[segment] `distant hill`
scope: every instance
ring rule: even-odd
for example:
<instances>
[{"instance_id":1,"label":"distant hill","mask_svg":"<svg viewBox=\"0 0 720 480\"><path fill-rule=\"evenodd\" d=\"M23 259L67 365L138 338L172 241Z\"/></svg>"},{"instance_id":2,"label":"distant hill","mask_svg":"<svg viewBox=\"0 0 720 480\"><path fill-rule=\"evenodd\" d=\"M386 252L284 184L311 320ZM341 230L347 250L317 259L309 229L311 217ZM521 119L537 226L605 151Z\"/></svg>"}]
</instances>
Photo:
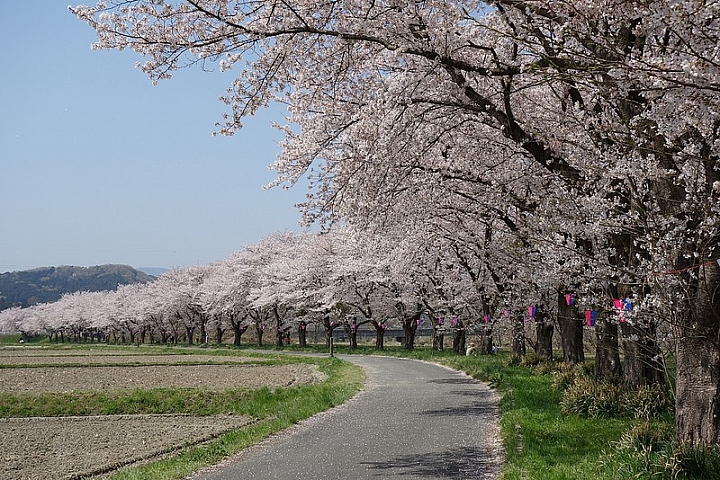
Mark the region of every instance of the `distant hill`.
<instances>
[{"instance_id":1,"label":"distant hill","mask_svg":"<svg viewBox=\"0 0 720 480\"><path fill-rule=\"evenodd\" d=\"M65 293L80 291L93 291L116 290L118 284L149 283L155 278L126 265L109 264L89 267L64 266L54 267L46 267L23 271L0 273L0 310L16 306L26 307L35 304L56 301Z\"/></svg>"}]
</instances>

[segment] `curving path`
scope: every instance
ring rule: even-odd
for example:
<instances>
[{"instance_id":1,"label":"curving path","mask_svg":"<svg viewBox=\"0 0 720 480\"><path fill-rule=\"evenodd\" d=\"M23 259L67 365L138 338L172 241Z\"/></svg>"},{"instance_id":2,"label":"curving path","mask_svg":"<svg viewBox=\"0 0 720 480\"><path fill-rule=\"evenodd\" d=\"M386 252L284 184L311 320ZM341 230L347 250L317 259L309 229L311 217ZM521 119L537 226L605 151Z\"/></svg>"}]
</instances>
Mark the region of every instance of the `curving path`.
<instances>
[{"instance_id":1,"label":"curving path","mask_svg":"<svg viewBox=\"0 0 720 480\"><path fill-rule=\"evenodd\" d=\"M443 478L470 479L495 479L499 476L502 454L497 415L497 397L488 387L460 373L433 364L411 360L369 356L342 356L346 360L364 367L368 378L364 391L342 406L316 416L239 454L223 463L196 473L190 478L197 480L279 479L285 480L354 479L420 479Z\"/></svg>"}]
</instances>

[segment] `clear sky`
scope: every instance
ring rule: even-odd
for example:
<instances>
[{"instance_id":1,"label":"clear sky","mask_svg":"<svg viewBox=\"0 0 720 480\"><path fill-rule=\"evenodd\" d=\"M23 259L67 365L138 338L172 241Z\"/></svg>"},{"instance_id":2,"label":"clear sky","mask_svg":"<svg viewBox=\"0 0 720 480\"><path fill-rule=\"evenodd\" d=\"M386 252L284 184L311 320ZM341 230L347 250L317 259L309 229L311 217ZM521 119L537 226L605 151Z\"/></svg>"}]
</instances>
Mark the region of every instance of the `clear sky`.
<instances>
[{"instance_id":1,"label":"clear sky","mask_svg":"<svg viewBox=\"0 0 720 480\"><path fill-rule=\"evenodd\" d=\"M267 167L277 156L279 135L270 125L272 119L281 121L283 112L278 106L246 122L244 129L233 137L211 136L226 107L218 99L230 83L233 74L182 69L174 77L155 86L133 65L142 58L132 52L91 51L94 31L67 11L67 3L55 0L0 1L0 192L0 272L55 265L88 266L116 262L137 267L181 267L221 260L231 253L276 231L299 230L300 215L293 205L305 199L304 184L287 190L261 188L275 177Z\"/></svg>"}]
</instances>

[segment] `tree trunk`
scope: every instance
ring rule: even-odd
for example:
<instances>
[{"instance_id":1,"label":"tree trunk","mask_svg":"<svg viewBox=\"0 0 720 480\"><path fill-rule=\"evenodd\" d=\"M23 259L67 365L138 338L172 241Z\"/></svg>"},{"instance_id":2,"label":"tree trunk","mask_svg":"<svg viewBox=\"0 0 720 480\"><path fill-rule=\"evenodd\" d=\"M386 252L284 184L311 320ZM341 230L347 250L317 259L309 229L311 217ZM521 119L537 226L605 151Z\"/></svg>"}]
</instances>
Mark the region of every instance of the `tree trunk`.
<instances>
[{"instance_id":1,"label":"tree trunk","mask_svg":"<svg viewBox=\"0 0 720 480\"><path fill-rule=\"evenodd\" d=\"M570 365L579 364L584 362L583 328L583 319L574 300L574 294L558 290L558 323L560 330L563 354L563 361Z\"/></svg>"},{"instance_id":2,"label":"tree trunk","mask_svg":"<svg viewBox=\"0 0 720 480\"><path fill-rule=\"evenodd\" d=\"M330 348L332 337L333 339L333 333L334 327L330 327L332 328L326 328L325 333L326 331L326 348Z\"/></svg>"},{"instance_id":3,"label":"tree trunk","mask_svg":"<svg viewBox=\"0 0 720 480\"><path fill-rule=\"evenodd\" d=\"M456 328L453 333L453 352L457 354L465 354L466 350L466 331L462 322L459 322Z\"/></svg>"},{"instance_id":4,"label":"tree trunk","mask_svg":"<svg viewBox=\"0 0 720 480\"><path fill-rule=\"evenodd\" d=\"M720 324L718 317L720 310L720 269L716 263L699 267L697 278L687 278L686 283L694 287L689 293L689 303L685 320L679 328L676 350L677 360L675 427L678 441L704 447L720 444L720 332Z\"/></svg>"},{"instance_id":5,"label":"tree trunk","mask_svg":"<svg viewBox=\"0 0 720 480\"><path fill-rule=\"evenodd\" d=\"M677 365L675 415L676 440L696 446L707 446L720 444L720 397L718 385L720 381L720 353L716 339L711 339L699 332L692 332L692 331L679 332L680 337L677 342L676 352L677 356Z\"/></svg>"},{"instance_id":6,"label":"tree trunk","mask_svg":"<svg viewBox=\"0 0 720 480\"><path fill-rule=\"evenodd\" d=\"M535 347L536 353L539 359L548 360L552 360L553 356L553 343L554 325L550 322L546 321L548 317L544 314L538 312L536 319L536 343Z\"/></svg>"},{"instance_id":7,"label":"tree trunk","mask_svg":"<svg viewBox=\"0 0 720 480\"><path fill-rule=\"evenodd\" d=\"M243 325L243 318L238 318L239 316L233 313L229 315L229 321L234 335L233 346L241 346L241 338L243 334L247 329L249 325Z\"/></svg>"},{"instance_id":8,"label":"tree trunk","mask_svg":"<svg viewBox=\"0 0 720 480\"><path fill-rule=\"evenodd\" d=\"M256 325L256 326L257 346L262 347L263 345L263 337L264 331L262 327Z\"/></svg>"},{"instance_id":9,"label":"tree trunk","mask_svg":"<svg viewBox=\"0 0 720 480\"><path fill-rule=\"evenodd\" d=\"M621 323L622 341L623 351L625 360L623 374L623 385L625 390L630 391L635 390L642 386L664 384L664 374L661 361L662 356L656 342L654 328L625 322Z\"/></svg>"},{"instance_id":10,"label":"tree trunk","mask_svg":"<svg viewBox=\"0 0 720 480\"><path fill-rule=\"evenodd\" d=\"M241 344L241 338L243 333L244 333L239 322L232 322L231 320L231 325L233 332L234 336L233 343L234 346L240 346Z\"/></svg>"},{"instance_id":11,"label":"tree trunk","mask_svg":"<svg viewBox=\"0 0 720 480\"><path fill-rule=\"evenodd\" d=\"M414 346L416 330L412 329L411 331L407 332L404 338L403 348L406 350L414 350Z\"/></svg>"},{"instance_id":12,"label":"tree trunk","mask_svg":"<svg viewBox=\"0 0 720 480\"><path fill-rule=\"evenodd\" d=\"M442 351L444 350L444 334L440 333L437 332L437 329L433 329L433 344L432 348L435 350Z\"/></svg>"},{"instance_id":13,"label":"tree trunk","mask_svg":"<svg viewBox=\"0 0 720 480\"><path fill-rule=\"evenodd\" d=\"M404 334L404 339L403 348L406 350L413 350L414 346L415 336L418 324L417 323L417 318L411 318L407 319L403 319L402 326Z\"/></svg>"},{"instance_id":14,"label":"tree trunk","mask_svg":"<svg viewBox=\"0 0 720 480\"><path fill-rule=\"evenodd\" d=\"M398 315L404 334L403 348L406 350L414 350L414 345L416 332L419 325L423 309L422 303L416 302L412 311L408 309L404 302L398 300L395 305L395 309Z\"/></svg>"},{"instance_id":15,"label":"tree trunk","mask_svg":"<svg viewBox=\"0 0 720 480\"><path fill-rule=\"evenodd\" d=\"M523 314L516 314L513 316L512 343L512 353L514 356L521 357L526 354L526 347L525 328Z\"/></svg>"},{"instance_id":16,"label":"tree trunk","mask_svg":"<svg viewBox=\"0 0 720 480\"><path fill-rule=\"evenodd\" d=\"M304 347L308 346L307 345L307 325L305 322L301 322L301 323L298 330L299 342L299 346Z\"/></svg>"},{"instance_id":17,"label":"tree trunk","mask_svg":"<svg viewBox=\"0 0 720 480\"><path fill-rule=\"evenodd\" d=\"M272 311L275 321L276 346L283 347L285 343L284 341L285 331L282 327L282 319L277 305L273 305Z\"/></svg>"},{"instance_id":18,"label":"tree trunk","mask_svg":"<svg viewBox=\"0 0 720 480\"><path fill-rule=\"evenodd\" d=\"M493 343L492 328L488 326L483 328L482 335L480 339L480 344L478 347L478 352L482 355L489 355L493 353Z\"/></svg>"},{"instance_id":19,"label":"tree trunk","mask_svg":"<svg viewBox=\"0 0 720 480\"><path fill-rule=\"evenodd\" d=\"M378 350L384 350L384 333L385 333L384 329L379 329L377 330L376 331L376 339L375 348Z\"/></svg>"},{"instance_id":20,"label":"tree trunk","mask_svg":"<svg viewBox=\"0 0 720 480\"><path fill-rule=\"evenodd\" d=\"M376 339L375 346L376 350L383 350L384 348L385 321L379 323L374 320L370 320L376 332Z\"/></svg>"},{"instance_id":21,"label":"tree trunk","mask_svg":"<svg viewBox=\"0 0 720 480\"><path fill-rule=\"evenodd\" d=\"M437 320L433 320L431 315L431 319L432 333L431 331L432 348L433 350L442 351L444 348L444 329L443 318L437 318Z\"/></svg>"},{"instance_id":22,"label":"tree trunk","mask_svg":"<svg viewBox=\"0 0 720 480\"><path fill-rule=\"evenodd\" d=\"M603 312L601 318L596 322L595 327L597 343L596 350L595 373L595 379L600 382L603 381L616 381L620 379L622 375L622 365L620 361L618 330L618 326L609 319L607 313Z\"/></svg>"},{"instance_id":23,"label":"tree trunk","mask_svg":"<svg viewBox=\"0 0 720 480\"><path fill-rule=\"evenodd\" d=\"M206 322L204 319L199 322L200 337L199 335L199 343L204 344L202 345L207 345L208 341L208 335L206 326Z\"/></svg>"}]
</instances>

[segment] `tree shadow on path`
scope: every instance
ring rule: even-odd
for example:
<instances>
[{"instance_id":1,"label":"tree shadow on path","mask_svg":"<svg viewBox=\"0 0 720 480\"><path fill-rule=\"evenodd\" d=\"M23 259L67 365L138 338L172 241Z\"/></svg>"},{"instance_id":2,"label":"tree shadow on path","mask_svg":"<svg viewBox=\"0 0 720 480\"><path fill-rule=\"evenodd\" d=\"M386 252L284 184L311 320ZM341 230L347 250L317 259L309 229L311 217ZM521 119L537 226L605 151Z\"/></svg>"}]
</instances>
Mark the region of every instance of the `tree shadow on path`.
<instances>
[{"instance_id":1,"label":"tree shadow on path","mask_svg":"<svg viewBox=\"0 0 720 480\"><path fill-rule=\"evenodd\" d=\"M371 470L377 470L377 476L387 477L398 476L410 476L432 478L492 479L497 477L496 458L491 450L482 450L478 448L457 448L448 450L401 456L383 462L362 462Z\"/></svg>"},{"instance_id":2,"label":"tree shadow on path","mask_svg":"<svg viewBox=\"0 0 720 480\"><path fill-rule=\"evenodd\" d=\"M464 384L469 385L476 385L480 383L472 378L456 377L454 378L446 378L429 380L428 383L435 384L456 384L460 385Z\"/></svg>"},{"instance_id":3,"label":"tree shadow on path","mask_svg":"<svg viewBox=\"0 0 720 480\"><path fill-rule=\"evenodd\" d=\"M419 415L423 416L442 417L454 417L487 416L494 415L496 412L494 408L485 402L474 402L470 404L453 405L435 409L422 411Z\"/></svg>"}]
</instances>

